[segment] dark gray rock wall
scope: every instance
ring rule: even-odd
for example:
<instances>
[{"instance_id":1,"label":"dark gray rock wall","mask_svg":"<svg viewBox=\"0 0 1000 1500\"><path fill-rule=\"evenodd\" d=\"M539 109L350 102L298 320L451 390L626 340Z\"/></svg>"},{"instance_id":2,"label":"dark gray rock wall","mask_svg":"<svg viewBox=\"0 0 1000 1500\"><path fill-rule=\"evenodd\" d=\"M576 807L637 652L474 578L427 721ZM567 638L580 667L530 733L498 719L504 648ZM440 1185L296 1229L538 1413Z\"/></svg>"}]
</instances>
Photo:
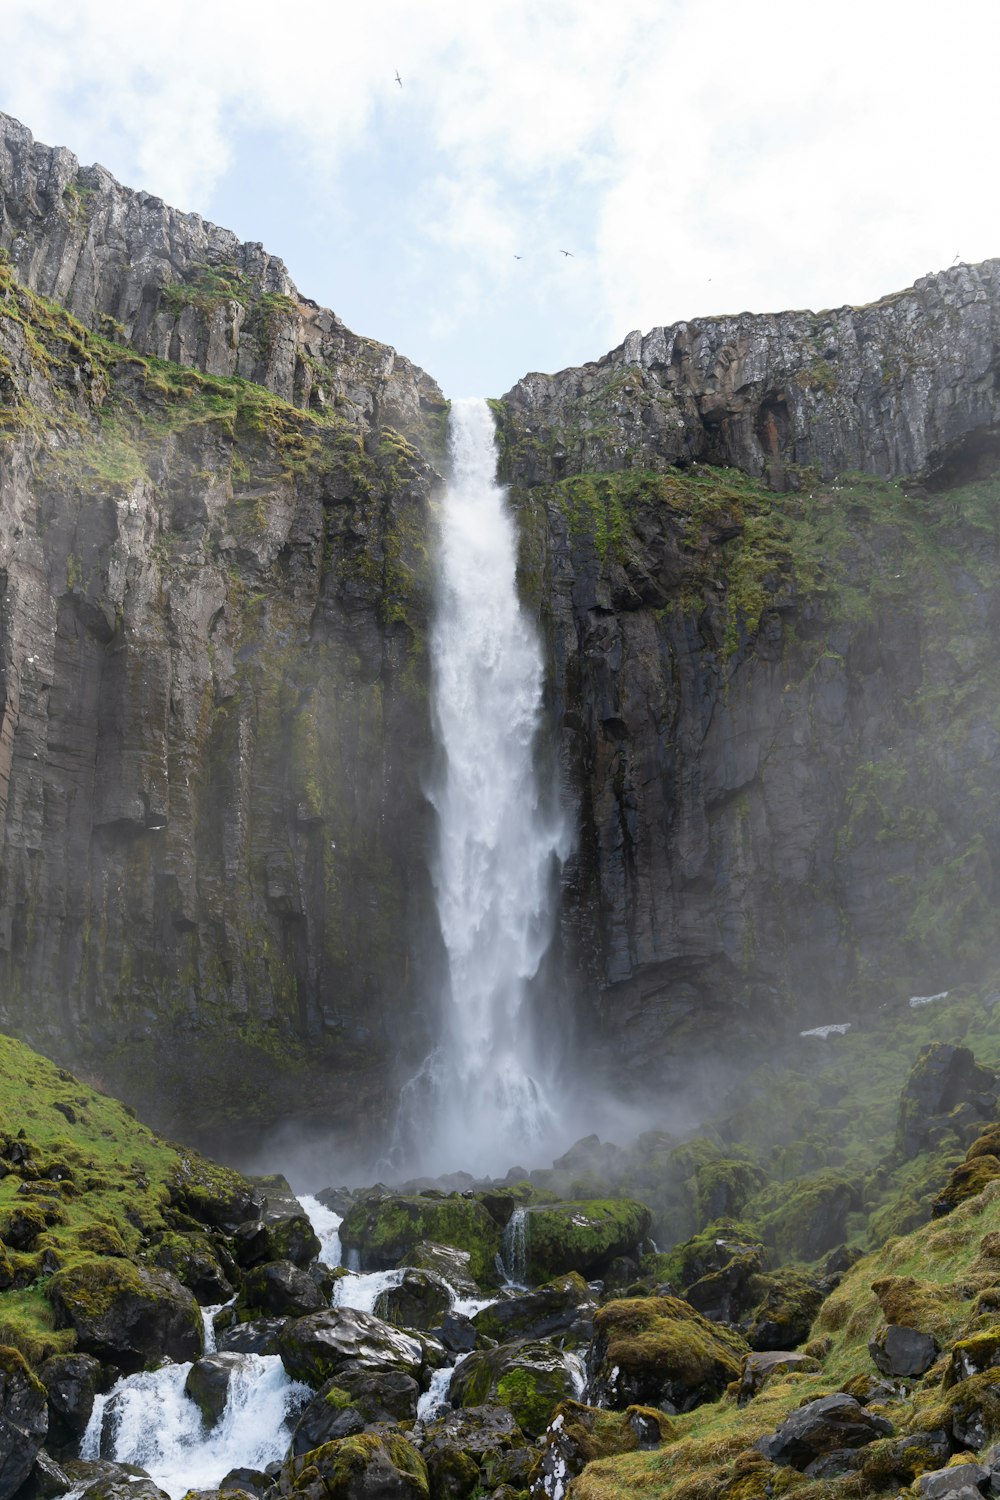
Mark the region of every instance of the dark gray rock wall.
<instances>
[{"instance_id":1,"label":"dark gray rock wall","mask_svg":"<svg viewBox=\"0 0 1000 1500\"><path fill-rule=\"evenodd\" d=\"M513 471L520 482L536 483L574 473L705 462L732 465L754 475L768 475L778 487L801 482L795 470L813 468L825 479L851 470L886 476L912 474L928 465L957 464L962 453L973 458L983 442L996 451L996 425L1000 420L1000 259L923 277L914 287L867 307L708 318L630 334L623 344L595 363L553 375L529 374L503 398L519 441Z\"/></svg>"}]
</instances>

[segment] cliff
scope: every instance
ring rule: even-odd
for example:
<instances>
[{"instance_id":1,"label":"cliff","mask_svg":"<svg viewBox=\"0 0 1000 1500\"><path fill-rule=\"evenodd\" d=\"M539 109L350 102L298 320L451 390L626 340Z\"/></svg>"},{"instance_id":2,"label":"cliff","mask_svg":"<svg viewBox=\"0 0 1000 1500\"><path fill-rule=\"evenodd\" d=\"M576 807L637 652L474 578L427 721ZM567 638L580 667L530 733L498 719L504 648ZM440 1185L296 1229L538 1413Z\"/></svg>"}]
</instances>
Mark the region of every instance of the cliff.
<instances>
[{"instance_id":1,"label":"cliff","mask_svg":"<svg viewBox=\"0 0 1000 1500\"><path fill-rule=\"evenodd\" d=\"M742 1061L802 1026L853 1019L987 972L996 959L991 920L1000 851L995 633L1000 616L997 445L1000 417L1000 262L958 267L866 309L709 319L635 336L593 366L524 378L497 406L505 468L522 523L522 574L549 640L552 720L580 841L566 873L563 928L572 988L597 1069L658 1090L691 1085L693 1057Z\"/></svg>"},{"instance_id":2,"label":"cliff","mask_svg":"<svg viewBox=\"0 0 1000 1500\"><path fill-rule=\"evenodd\" d=\"M219 1139L293 1116L360 1138L388 1117L399 1080L428 1047L440 954L427 863L431 819L422 789L432 750L426 686L433 522L447 407L433 380L298 294L280 261L224 231L118 184L0 116L0 1024L116 1087L158 1124ZM525 379L496 403L504 470L521 525L523 591L537 611L549 653L545 751L557 757L578 841L564 873L559 941L544 980L573 1003L575 1064L654 1099L697 1078L697 1058L743 1060L809 1023L837 1022L992 972L1000 828L998 777L1000 262L958 267L865 309L708 319L634 336L593 366Z\"/></svg>"},{"instance_id":3,"label":"cliff","mask_svg":"<svg viewBox=\"0 0 1000 1500\"><path fill-rule=\"evenodd\" d=\"M410 995L434 932L425 854L427 813L419 779L429 740L424 650L429 591L429 503L438 481L446 404L431 380L390 349L353 336L331 313L299 298L279 261L200 220L120 187L100 168L79 169L70 154L36 145L20 124L1 117L0 142L0 1024L117 1086L153 1120L187 1132L252 1133L277 1118L314 1113L350 1135L385 1110L385 1090L399 1049L424 1046Z\"/></svg>"}]
</instances>

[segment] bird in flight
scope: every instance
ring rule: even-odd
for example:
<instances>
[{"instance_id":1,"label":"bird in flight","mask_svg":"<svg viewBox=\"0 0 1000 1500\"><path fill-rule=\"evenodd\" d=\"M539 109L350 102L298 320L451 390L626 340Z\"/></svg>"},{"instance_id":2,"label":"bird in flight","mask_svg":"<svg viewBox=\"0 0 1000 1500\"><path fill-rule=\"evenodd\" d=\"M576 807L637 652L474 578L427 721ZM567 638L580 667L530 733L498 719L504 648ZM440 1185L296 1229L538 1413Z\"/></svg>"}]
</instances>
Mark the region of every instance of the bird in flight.
<instances>
[{"instance_id":1,"label":"bird in flight","mask_svg":"<svg viewBox=\"0 0 1000 1500\"><path fill-rule=\"evenodd\" d=\"M515 253L514 255L514 259L518 260L522 259L522 256Z\"/></svg>"},{"instance_id":2,"label":"bird in flight","mask_svg":"<svg viewBox=\"0 0 1000 1500\"><path fill-rule=\"evenodd\" d=\"M561 248L560 253L567 257L573 258L573 253L565 250Z\"/></svg>"},{"instance_id":3,"label":"bird in flight","mask_svg":"<svg viewBox=\"0 0 1000 1500\"><path fill-rule=\"evenodd\" d=\"M403 85L402 80L397 69L395 75L395 80L399 85L402 89Z\"/></svg>"}]
</instances>

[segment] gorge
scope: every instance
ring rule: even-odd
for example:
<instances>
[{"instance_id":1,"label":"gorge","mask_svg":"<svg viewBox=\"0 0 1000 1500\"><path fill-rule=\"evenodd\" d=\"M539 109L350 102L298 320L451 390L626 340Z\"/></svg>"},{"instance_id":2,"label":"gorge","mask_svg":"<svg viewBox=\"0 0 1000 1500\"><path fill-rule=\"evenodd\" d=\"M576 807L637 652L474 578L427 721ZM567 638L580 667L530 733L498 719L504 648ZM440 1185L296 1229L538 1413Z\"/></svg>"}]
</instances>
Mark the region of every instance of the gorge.
<instances>
[{"instance_id":1,"label":"gorge","mask_svg":"<svg viewBox=\"0 0 1000 1500\"><path fill-rule=\"evenodd\" d=\"M1000 833L1000 261L955 266L869 307L699 319L634 335L592 365L523 379L502 398L448 402L429 375L299 294L282 263L256 245L123 186L0 114L0 1500L767 1500L868 1500L1000 1494L1000 987L995 920Z\"/></svg>"},{"instance_id":2,"label":"gorge","mask_svg":"<svg viewBox=\"0 0 1000 1500\"><path fill-rule=\"evenodd\" d=\"M448 955L435 918L430 687L434 512L441 496L447 404L428 376L300 296L273 256L47 147L6 116L0 128L2 725L0 735L2 1025L118 1090L152 1122L247 1157L279 1121L361 1151L435 1041L435 999L447 987ZM595 365L526 379L492 406L518 535L520 596L537 621L544 654L543 734L573 839L562 868L556 929L537 984L561 1006L576 1078L632 1099L711 1095L728 1062L738 1070L811 1024L852 1022L991 971L997 847L995 460L1000 402L1000 262L945 271L868 308L708 319L634 336Z\"/></svg>"}]
</instances>

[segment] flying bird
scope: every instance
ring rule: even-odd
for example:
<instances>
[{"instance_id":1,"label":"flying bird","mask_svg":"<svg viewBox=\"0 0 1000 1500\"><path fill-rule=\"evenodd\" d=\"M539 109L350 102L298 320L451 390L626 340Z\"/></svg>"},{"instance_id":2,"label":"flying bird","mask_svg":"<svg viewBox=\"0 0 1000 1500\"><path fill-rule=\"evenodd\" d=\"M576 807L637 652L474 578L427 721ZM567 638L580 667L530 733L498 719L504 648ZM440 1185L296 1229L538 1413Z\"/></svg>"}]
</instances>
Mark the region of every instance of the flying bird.
<instances>
[{"instance_id":1,"label":"flying bird","mask_svg":"<svg viewBox=\"0 0 1000 1500\"><path fill-rule=\"evenodd\" d=\"M513 258L517 260L523 259L522 258L522 256L515 253Z\"/></svg>"},{"instance_id":2,"label":"flying bird","mask_svg":"<svg viewBox=\"0 0 1000 1500\"><path fill-rule=\"evenodd\" d=\"M397 69L395 75L395 80L399 85L402 89L403 85L402 80Z\"/></svg>"},{"instance_id":3,"label":"flying bird","mask_svg":"<svg viewBox=\"0 0 1000 1500\"><path fill-rule=\"evenodd\" d=\"M566 257L572 258L573 253L563 249L559 252Z\"/></svg>"}]
</instances>

